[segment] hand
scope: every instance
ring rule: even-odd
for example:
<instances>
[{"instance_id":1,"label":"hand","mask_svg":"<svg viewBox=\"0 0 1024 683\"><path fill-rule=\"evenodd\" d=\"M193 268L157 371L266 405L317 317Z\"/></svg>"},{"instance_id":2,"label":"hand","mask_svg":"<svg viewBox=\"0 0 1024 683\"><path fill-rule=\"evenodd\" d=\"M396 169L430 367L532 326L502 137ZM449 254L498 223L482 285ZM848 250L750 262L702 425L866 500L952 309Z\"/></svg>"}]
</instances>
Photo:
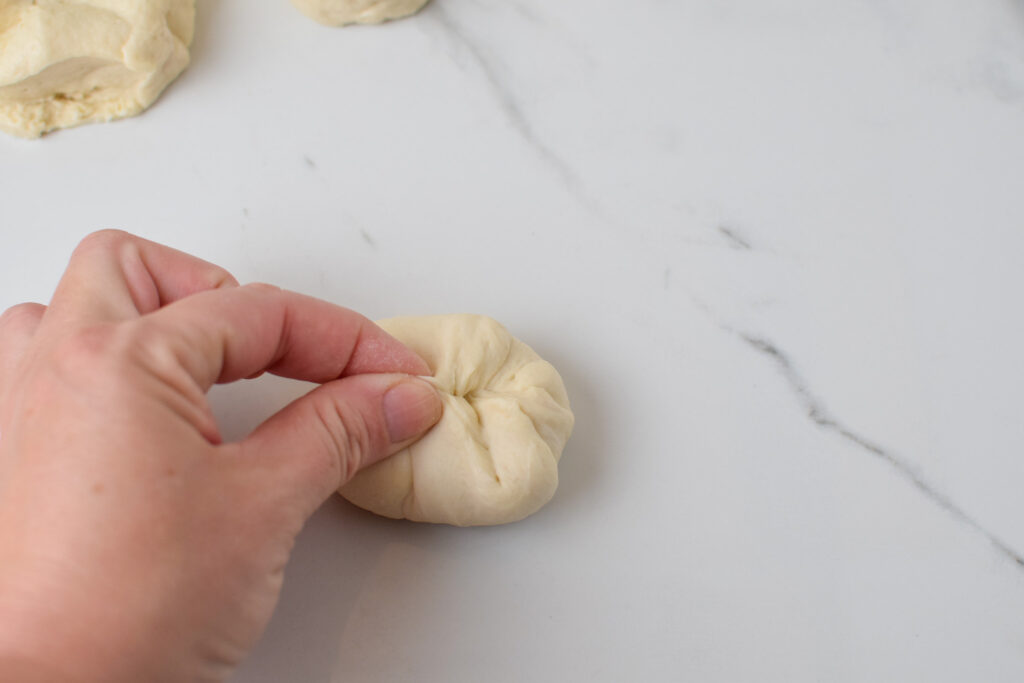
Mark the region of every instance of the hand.
<instances>
[{"instance_id":1,"label":"hand","mask_svg":"<svg viewBox=\"0 0 1024 683\"><path fill-rule=\"evenodd\" d=\"M331 304L265 285L240 286L224 269L125 233L106 231L90 236L77 248L48 308L25 303L0 317L0 679L24 681L220 681L227 676L252 646L272 614L295 537L317 507L360 469L408 445L441 417L442 403L427 383L409 376L429 374L425 362L362 316ZM205 395L211 385L256 376L265 371L322 385L282 410L239 443L223 443Z\"/></svg>"}]
</instances>

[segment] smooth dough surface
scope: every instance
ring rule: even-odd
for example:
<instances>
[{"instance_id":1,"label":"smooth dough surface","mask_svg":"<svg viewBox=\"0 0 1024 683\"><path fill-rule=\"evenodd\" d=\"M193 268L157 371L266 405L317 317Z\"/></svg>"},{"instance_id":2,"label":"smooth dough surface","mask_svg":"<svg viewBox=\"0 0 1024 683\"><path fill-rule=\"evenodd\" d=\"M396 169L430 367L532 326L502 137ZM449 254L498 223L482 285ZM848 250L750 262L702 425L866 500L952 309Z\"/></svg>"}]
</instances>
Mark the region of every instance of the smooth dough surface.
<instances>
[{"instance_id":1,"label":"smooth dough surface","mask_svg":"<svg viewBox=\"0 0 1024 683\"><path fill-rule=\"evenodd\" d=\"M94 121L106 121L138 114L151 104L165 88L187 66L194 25L195 0L0 0L0 129L21 137L36 137L48 131Z\"/></svg>"},{"instance_id":2,"label":"smooth dough surface","mask_svg":"<svg viewBox=\"0 0 1024 683\"><path fill-rule=\"evenodd\" d=\"M362 471L340 491L343 496L358 506L387 517L465 526L499 524L516 521L533 513L550 500L558 484L557 464L574 422L564 384L554 368L492 318L472 314L393 318L377 323L417 353L428 363L446 406L440 422L420 440L399 453Z\"/></svg>"},{"instance_id":3,"label":"smooth dough surface","mask_svg":"<svg viewBox=\"0 0 1024 683\"><path fill-rule=\"evenodd\" d=\"M420 10L430 0L292 0L292 4L302 12L316 21L325 25L338 26L355 23L372 24L408 16Z\"/></svg>"}]
</instances>

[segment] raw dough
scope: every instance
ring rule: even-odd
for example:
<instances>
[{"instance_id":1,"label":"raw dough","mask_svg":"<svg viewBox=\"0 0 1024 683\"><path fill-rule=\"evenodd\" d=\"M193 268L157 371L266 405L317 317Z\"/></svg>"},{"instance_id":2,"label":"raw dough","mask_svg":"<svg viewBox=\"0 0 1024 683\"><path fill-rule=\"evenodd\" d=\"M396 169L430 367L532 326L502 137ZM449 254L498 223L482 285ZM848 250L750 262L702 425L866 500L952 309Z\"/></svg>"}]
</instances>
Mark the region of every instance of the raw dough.
<instances>
[{"instance_id":1,"label":"raw dough","mask_svg":"<svg viewBox=\"0 0 1024 683\"><path fill-rule=\"evenodd\" d=\"M426 5L429 0L292 0L292 4L309 17L323 24L337 26L354 23L371 24L412 15Z\"/></svg>"},{"instance_id":2,"label":"raw dough","mask_svg":"<svg viewBox=\"0 0 1024 683\"><path fill-rule=\"evenodd\" d=\"M387 517L465 526L499 524L516 521L533 513L550 500L558 484L557 464L574 422L563 382L555 369L493 319L475 314L393 318L379 322L380 326L420 355L428 364L445 403L444 415L434 428L409 448L363 471L340 490L343 496L358 506Z\"/></svg>"},{"instance_id":3,"label":"raw dough","mask_svg":"<svg viewBox=\"0 0 1024 683\"><path fill-rule=\"evenodd\" d=\"M24 137L37 137L47 131L95 121L105 121L138 114L151 104L171 81L187 66L194 24L195 0L0 0L0 129Z\"/></svg>"}]
</instances>

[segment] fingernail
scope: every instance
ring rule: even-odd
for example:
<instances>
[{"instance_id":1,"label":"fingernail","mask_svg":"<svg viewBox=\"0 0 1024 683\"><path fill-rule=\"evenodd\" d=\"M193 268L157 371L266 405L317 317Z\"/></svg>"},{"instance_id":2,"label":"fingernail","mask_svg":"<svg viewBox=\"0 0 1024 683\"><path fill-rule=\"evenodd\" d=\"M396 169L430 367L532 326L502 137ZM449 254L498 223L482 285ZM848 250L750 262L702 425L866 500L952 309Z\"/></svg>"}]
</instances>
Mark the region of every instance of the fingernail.
<instances>
[{"instance_id":1,"label":"fingernail","mask_svg":"<svg viewBox=\"0 0 1024 683\"><path fill-rule=\"evenodd\" d=\"M435 388L424 380L409 377L387 391L383 398L383 404L389 437L392 443L398 443L419 436L439 420L443 410L443 406Z\"/></svg>"}]
</instances>

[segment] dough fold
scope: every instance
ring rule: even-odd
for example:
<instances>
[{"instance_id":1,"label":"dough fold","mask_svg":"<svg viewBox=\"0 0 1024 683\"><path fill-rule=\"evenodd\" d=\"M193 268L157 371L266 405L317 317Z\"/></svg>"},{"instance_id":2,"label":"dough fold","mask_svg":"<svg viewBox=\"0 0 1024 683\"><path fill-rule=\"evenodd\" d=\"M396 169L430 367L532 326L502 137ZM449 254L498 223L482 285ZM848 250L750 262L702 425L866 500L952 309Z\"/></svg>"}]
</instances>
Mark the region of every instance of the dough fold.
<instances>
[{"instance_id":1,"label":"dough fold","mask_svg":"<svg viewBox=\"0 0 1024 683\"><path fill-rule=\"evenodd\" d=\"M302 12L319 23L332 26L339 26L356 23L367 24L379 23L412 15L426 5L429 0L292 0L292 4Z\"/></svg>"},{"instance_id":2,"label":"dough fold","mask_svg":"<svg viewBox=\"0 0 1024 683\"><path fill-rule=\"evenodd\" d=\"M378 322L380 326L420 355L427 363L446 406L440 422L420 440L399 453L362 471L339 492L348 500L361 507L387 517L465 526L499 524L516 521L533 513L549 501L558 485L557 464L574 422L564 384L556 370L494 320L477 314L394 318Z\"/></svg>"},{"instance_id":3,"label":"dough fold","mask_svg":"<svg viewBox=\"0 0 1024 683\"><path fill-rule=\"evenodd\" d=\"M135 115L146 109L187 66L194 25L195 0L0 0L0 129L20 137L37 137L48 131L96 121L105 121Z\"/></svg>"}]
</instances>

